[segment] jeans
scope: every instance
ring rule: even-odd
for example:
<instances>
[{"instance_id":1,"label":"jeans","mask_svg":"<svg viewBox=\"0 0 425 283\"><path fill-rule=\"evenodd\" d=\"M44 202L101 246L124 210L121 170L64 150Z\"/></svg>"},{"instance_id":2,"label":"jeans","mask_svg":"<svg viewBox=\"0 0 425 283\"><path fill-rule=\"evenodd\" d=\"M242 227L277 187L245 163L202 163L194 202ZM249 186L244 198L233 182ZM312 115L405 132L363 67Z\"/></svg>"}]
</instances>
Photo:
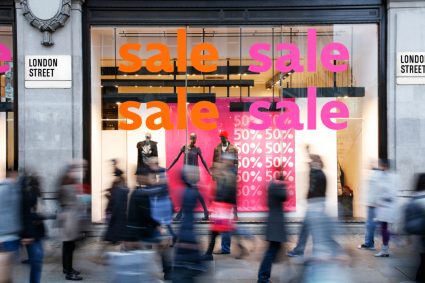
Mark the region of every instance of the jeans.
<instances>
[{"instance_id":1,"label":"jeans","mask_svg":"<svg viewBox=\"0 0 425 283\"><path fill-rule=\"evenodd\" d=\"M225 232L221 234L221 251L224 253L230 253L231 249L231 233L229 232Z\"/></svg>"},{"instance_id":2,"label":"jeans","mask_svg":"<svg viewBox=\"0 0 425 283\"><path fill-rule=\"evenodd\" d=\"M31 270L30 273L30 283L39 283L41 282L41 278L43 261L44 254L43 249L43 245L41 240L36 240L27 246L28 256Z\"/></svg>"},{"instance_id":3,"label":"jeans","mask_svg":"<svg viewBox=\"0 0 425 283\"><path fill-rule=\"evenodd\" d=\"M376 208L374 207L368 206L367 210L367 214L366 229L365 240L364 244L369 247L374 247L374 237L376 226L376 224L374 220L376 211L375 213Z\"/></svg>"},{"instance_id":4,"label":"jeans","mask_svg":"<svg viewBox=\"0 0 425 283\"><path fill-rule=\"evenodd\" d=\"M307 222L307 219L306 219L305 219L302 224L301 230L300 233L297 244L293 251L298 254L303 255L308 238L309 234ZM306 217L307 218L307 214Z\"/></svg>"},{"instance_id":5,"label":"jeans","mask_svg":"<svg viewBox=\"0 0 425 283\"><path fill-rule=\"evenodd\" d=\"M305 218L303 222L297 244L293 251L298 254L303 255L309 235L312 234L313 244L313 256L323 256L326 254L330 254L334 255L342 252L342 248L340 246L334 239L336 228L333 220L329 217L325 211L325 203L323 199L313 199L315 200L310 200L308 206Z\"/></svg>"},{"instance_id":6,"label":"jeans","mask_svg":"<svg viewBox=\"0 0 425 283\"><path fill-rule=\"evenodd\" d=\"M258 274L258 283L268 283L271 275L271 271L273 262L275 259L281 247L281 243L280 242L276 242L270 241L269 244L268 248L260 265L259 271Z\"/></svg>"}]
</instances>

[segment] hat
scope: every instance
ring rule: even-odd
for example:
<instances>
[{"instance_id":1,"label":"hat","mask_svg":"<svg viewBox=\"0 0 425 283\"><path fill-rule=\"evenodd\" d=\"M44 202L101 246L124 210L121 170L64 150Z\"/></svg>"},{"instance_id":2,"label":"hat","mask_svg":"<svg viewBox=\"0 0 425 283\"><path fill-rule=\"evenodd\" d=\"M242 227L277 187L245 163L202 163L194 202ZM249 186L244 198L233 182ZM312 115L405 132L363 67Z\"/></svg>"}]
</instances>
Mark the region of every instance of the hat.
<instances>
[{"instance_id":1,"label":"hat","mask_svg":"<svg viewBox=\"0 0 425 283\"><path fill-rule=\"evenodd\" d=\"M223 130L220 130L219 135L220 137L224 137L228 138L228 134L227 131Z\"/></svg>"}]
</instances>

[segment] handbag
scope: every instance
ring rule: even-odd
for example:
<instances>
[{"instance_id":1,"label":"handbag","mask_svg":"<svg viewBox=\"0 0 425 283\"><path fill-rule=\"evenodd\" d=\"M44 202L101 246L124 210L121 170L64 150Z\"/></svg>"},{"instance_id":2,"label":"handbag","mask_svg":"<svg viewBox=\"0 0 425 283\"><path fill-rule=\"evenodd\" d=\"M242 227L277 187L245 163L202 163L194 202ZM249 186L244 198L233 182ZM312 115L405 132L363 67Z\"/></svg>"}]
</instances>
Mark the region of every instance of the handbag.
<instances>
[{"instance_id":1,"label":"handbag","mask_svg":"<svg viewBox=\"0 0 425 283\"><path fill-rule=\"evenodd\" d=\"M419 196L421 197L416 197L411 200L406 206L405 211L405 219L404 224L405 222L404 228L407 233L415 235L425 235L425 208L419 203L414 200L425 198L425 196Z\"/></svg>"},{"instance_id":2,"label":"handbag","mask_svg":"<svg viewBox=\"0 0 425 283\"><path fill-rule=\"evenodd\" d=\"M212 204L211 223L211 229L212 231L221 232L226 232L233 231L235 227L234 228L233 213L233 209L234 205L229 203L219 202L213 202Z\"/></svg>"}]
</instances>

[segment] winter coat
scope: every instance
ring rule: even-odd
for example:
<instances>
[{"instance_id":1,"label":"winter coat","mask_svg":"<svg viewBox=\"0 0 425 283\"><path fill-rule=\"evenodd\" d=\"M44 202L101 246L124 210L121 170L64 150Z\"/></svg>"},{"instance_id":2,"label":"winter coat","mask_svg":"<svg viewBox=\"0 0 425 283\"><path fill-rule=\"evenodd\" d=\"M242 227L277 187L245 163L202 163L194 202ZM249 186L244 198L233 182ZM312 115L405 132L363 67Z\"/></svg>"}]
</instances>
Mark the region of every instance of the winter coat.
<instances>
[{"instance_id":1,"label":"winter coat","mask_svg":"<svg viewBox=\"0 0 425 283\"><path fill-rule=\"evenodd\" d=\"M44 223L45 217L37 213L37 208L39 193L39 187L38 179L32 176L28 177L24 177L22 189L22 204L21 208L23 229L21 235L22 238L32 238L38 240L44 238L46 234Z\"/></svg>"},{"instance_id":2,"label":"winter coat","mask_svg":"<svg viewBox=\"0 0 425 283\"><path fill-rule=\"evenodd\" d=\"M113 242L113 243L122 241L125 239L127 216L127 207L128 195L129 191L127 187L120 185L118 185L111 190L111 194L110 199L108 205L110 216L107 229L104 238L105 241Z\"/></svg>"},{"instance_id":3,"label":"winter coat","mask_svg":"<svg viewBox=\"0 0 425 283\"><path fill-rule=\"evenodd\" d=\"M58 197L59 203L61 207L61 211L58 215L58 220L60 229L60 233L62 241L73 241L77 240L81 238L81 220L82 206L78 199L77 194L77 184L68 184L67 185L63 185L59 188Z\"/></svg>"},{"instance_id":4,"label":"winter coat","mask_svg":"<svg viewBox=\"0 0 425 283\"><path fill-rule=\"evenodd\" d=\"M284 222L283 203L287 197L286 187L284 183L280 181L272 181L268 187L268 204L269 212L267 220L266 229L265 233L267 241L280 242L286 242L287 238L287 235Z\"/></svg>"},{"instance_id":5,"label":"winter coat","mask_svg":"<svg viewBox=\"0 0 425 283\"><path fill-rule=\"evenodd\" d=\"M399 186L398 178L393 172L387 171L381 171L378 177L379 179L377 183L376 190L376 216L375 220L381 222L393 223L396 219L397 209L397 193Z\"/></svg>"},{"instance_id":6,"label":"winter coat","mask_svg":"<svg viewBox=\"0 0 425 283\"><path fill-rule=\"evenodd\" d=\"M371 169L369 173L369 177L367 181L366 190L367 199L366 200L366 205L372 207L376 207L377 197L377 193L380 191L376 189L378 187L381 176L382 171L377 169Z\"/></svg>"},{"instance_id":7,"label":"winter coat","mask_svg":"<svg viewBox=\"0 0 425 283\"><path fill-rule=\"evenodd\" d=\"M155 195L162 195L166 194L167 188L166 186L148 186L141 188L139 187L135 189L131 195L128 207L127 228L127 234L126 238L130 241L136 241L140 240L153 238L158 235L158 228L161 224L152 217L151 212L151 205L150 198Z\"/></svg>"},{"instance_id":8,"label":"winter coat","mask_svg":"<svg viewBox=\"0 0 425 283\"><path fill-rule=\"evenodd\" d=\"M319 169L312 169L310 170L309 181L309 189L307 197L307 199L319 198L323 198L326 197L326 193L327 183L326 177L323 171Z\"/></svg>"}]
</instances>

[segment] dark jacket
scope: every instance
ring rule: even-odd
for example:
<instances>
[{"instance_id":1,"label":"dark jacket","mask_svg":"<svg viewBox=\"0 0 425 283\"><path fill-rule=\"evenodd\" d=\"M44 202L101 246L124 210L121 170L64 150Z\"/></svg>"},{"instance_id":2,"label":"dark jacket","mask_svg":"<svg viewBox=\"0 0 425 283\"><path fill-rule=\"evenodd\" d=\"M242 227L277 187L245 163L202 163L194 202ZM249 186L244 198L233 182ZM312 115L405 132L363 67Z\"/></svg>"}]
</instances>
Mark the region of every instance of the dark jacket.
<instances>
[{"instance_id":1,"label":"dark jacket","mask_svg":"<svg viewBox=\"0 0 425 283\"><path fill-rule=\"evenodd\" d=\"M125 238L127 215L127 207L128 195L129 191L128 188L122 185L119 185L111 189L111 194L110 199L108 204L108 208L110 216L107 229L104 238L105 241L114 242L112 243L123 241Z\"/></svg>"},{"instance_id":2,"label":"dark jacket","mask_svg":"<svg viewBox=\"0 0 425 283\"><path fill-rule=\"evenodd\" d=\"M183 179L187 186L183 194L182 204L183 216L182 222L178 236L179 241L176 245L175 252L174 266L181 268L183 268L200 271L204 269L201 259L198 243L197 236L194 229L194 210L196 206L199 193L198 193L196 188L187 182Z\"/></svg>"},{"instance_id":3,"label":"dark jacket","mask_svg":"<svg viewBox=\"0 0 425 283\"><path fill-rule=\"evenodd\" d=\"M40 191L38 178L34 176L24 176L22 182L22 192L21 196L22 204L21 208L22 210L22 229L21 238L32 238L36 240L39 240L46 236L45 227L43 221L45 218L37 213L37 201L40 196Z\"/></svg>"},{"instance_id":4,"label":"dark jacket","mask_svg":"<svg viewBox=\"0 0 425 283\"><path fill-rule=\"evenodd\" d=\"M309 183L309 190L307 195L307 199L318 198L322 198L326 197L326 192L327 182L326 177L323 171L319 169L312 169L310 170Z\"/></svg>"},{"instance_id":5,"label":"dark jacket","mask_svg":"<svg viewBox=\"0 0 425 283\"><path fill-rule=\"evenodd\" d=\"M287 197L286 187L284 183L280 181L272 181L268 187L268 205L269 211L266 228L266 233L265 233L267 241L282 242L286 242L287 238L284 220L283 203Z\"/></svg>"},{"instance_id":6,"label":"dark jacket","mask_svg":"<svg viewBox=\"0 0 425 283\"><path fill-rule=\"evenodd\" d=\"M167 188L166 186L149 186L141 188L136 188L132 194L130 198L128 210L127 225L127 234L126 238L130 241L136 241L148 238L154 238L159 234L157 229L161 224L151 217L151 209L150 198L155 195L165 195Z\"/></svg>"},{"instance_id":7,"label":"dark jacket","mask_svg":"<svg viewBox=\"0 0 425 283\"><path fill-rule=\"evenodd\" d=\"M238 168L238 150L234 145L229 142L227 147L225 153L229 154L233 156L234 164L234 170L237 174ZM214 170L216 166L217 163L219 163L223 162L222 157L223 152L222 149L222 143L220 143L214 148L212 169Z\"/></svg>"}]
</instances>

